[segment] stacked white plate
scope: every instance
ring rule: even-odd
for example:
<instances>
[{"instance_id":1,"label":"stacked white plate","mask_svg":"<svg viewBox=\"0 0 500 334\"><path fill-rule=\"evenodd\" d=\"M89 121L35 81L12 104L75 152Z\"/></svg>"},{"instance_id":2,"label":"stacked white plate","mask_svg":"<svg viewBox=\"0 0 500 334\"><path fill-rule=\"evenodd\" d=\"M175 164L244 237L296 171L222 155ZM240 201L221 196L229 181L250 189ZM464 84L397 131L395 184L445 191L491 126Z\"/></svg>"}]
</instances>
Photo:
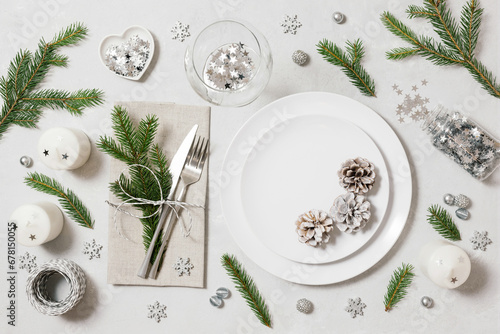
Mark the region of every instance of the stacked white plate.
<instances>
[{"instance_id":1,"label":"stacked white plate","mask_svg":"<svg viewBox=\"0 0 500 334\"><path fill-rule=\"evenodd\" d=\"M265 106L245 123L233 140L226 154L222 171L227 179L221 193L222 208L231 234L246 255L268 272L291 282L312 285L330 284L346 280L362 273L378 262L393 246L404 228L411 204L412 184L409 169L408 160L402 145L392 129L379 115L365 105L343 96L324 92L312 92L288 96ZM315 248L299 242L294 223L299 215L312 209L329 211L336 197L345 193L345 189L340 186L337 173L343 161L361 156L375 164L377 176L375 186L366 195L371 204L372 217L366 227L357 233L347 234L335 228L328 243Z\"/></svg>"}]
</instances>

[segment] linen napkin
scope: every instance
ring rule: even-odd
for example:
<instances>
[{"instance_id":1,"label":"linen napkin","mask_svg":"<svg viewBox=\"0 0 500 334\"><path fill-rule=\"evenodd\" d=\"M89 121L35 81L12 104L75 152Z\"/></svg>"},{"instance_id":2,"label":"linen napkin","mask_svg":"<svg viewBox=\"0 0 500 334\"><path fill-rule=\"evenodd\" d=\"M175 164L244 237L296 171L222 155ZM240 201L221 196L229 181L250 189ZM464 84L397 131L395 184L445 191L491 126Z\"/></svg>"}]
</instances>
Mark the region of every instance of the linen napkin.
<instances>
[{"instance_id":1,"label":"linen napkin","mask_svg":"<svg viewBox=\"0 0 500 334\"><path fill-rule=\"evenodd\" d=\"M145 256L145 251L142 241L142 225L138 218L132 217L122 213L118 213L116 227L113 221L114 209L110 207L108 242L108 271L107 280L109 284L126 285L169 286L204 287L205 283L205 210L197 208L191 208L192 228L190 236L186 238L182 233L180 220L176 221L157 279L143 279L137 276L137 272ZM140 102L117 102L116 104L125 107L128 112L133 123L137 126L140 120L149 114L155 114L159 119L159 127L155 140L163 149L167 157L170 161L187 134L194 124L199 124L197 135L209 138L210 124L210 107L189 106L170 103ZM205 206L208 175L208 159L200 180L188 188L185 201L191 203ZM173 267L178 257L185 259L189 258L193 267L190 271L190 275L183 274L181 277ZM126 164L113 158L110 164L110 181L114 182L126 166ZM185 225L189 225L189 216L184 209L182 215ZM111 203L121 203L111 192L109 197ZM127 207L128 210L140 216L141 212ZM180 180L177 189L177 195L183 185Z\"/></svg>"}]
</instances>

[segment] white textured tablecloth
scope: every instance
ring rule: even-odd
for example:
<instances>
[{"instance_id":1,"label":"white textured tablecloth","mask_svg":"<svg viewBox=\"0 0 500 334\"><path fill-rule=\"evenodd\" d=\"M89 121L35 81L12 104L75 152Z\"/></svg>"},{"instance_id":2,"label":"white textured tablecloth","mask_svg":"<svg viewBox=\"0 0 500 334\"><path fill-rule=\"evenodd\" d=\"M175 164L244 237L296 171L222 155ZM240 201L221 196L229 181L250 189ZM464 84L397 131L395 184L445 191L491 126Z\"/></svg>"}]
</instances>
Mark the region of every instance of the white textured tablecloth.
<instances>
[{"instance_id":1,"label":"white textured tablecloth","mask_svg":"<svg viewBox=\"0 0 500 334\"><path fill-rule=\"evenodd\" d=\"M18 253L29 251L36 256L39 264L57 257L72 259L82 267L88 277L88 290L81 304L66 316L50 317L39 314L28 303L24 290L27 272L19 272L17 287L17 328L7 327L5 314L0 317L0 333L212 333L396 333L483 333L492 334L500 332L499 314L500 308L500 236L499 232L500 170L484 182L478 182L433 147L417 124L412 122L399 123L396 110L408 94L429 98L431 108L438 103L461 110L500 139L500 100L487 95L465 69L458 67L438 67L418 56L401 62L385 60L385 51L406 44L382 27L378 16L387 9L420 33L433 33L421 19L407 20L405 10L409 4L422 5L421 0L361 0L349 1L331 0L301 1L296 0L130 1L19 0L2 2L0 14L0 74L6 74L8 64L19 48L35 49L40 35L49 39L63 27L75 21L84 21L90 29L88 38L75 47L60 49L70 60L68 68L54 68L42 86L72 90L87 87L103 88L106 93L106 104L86 111L80 119L61 111L45 111L37 130L12 127L0 142L0 232L0 306L4 311L7 305L5 222L18 205L41 200L57 201L22 184L27 170L18 163L24 153L36 159L32 169L54 177L76 191L89 208L96 220L95 230L86 230L67 220L61 236L44 246L30 249L19 246ZM224 154L234 135L247 119L263 106L283 96L304 91L326 91L342 94L364 103L380 114L396 131L408 154L414 186L413 203L407 225L395 246L378 264L360 276L342 283L321 287L302 286L283 281L262 270L242 253L229 234L219 204L219 192L225 181L219 177ZM110 158L97 151L94 143L101 134L111 134L109 117L114 101L168 101L188 105L208 105L191 88L184 73L183 60L186 45L207 25L221 18L240 18L252 23L267 37L273 53L274 66L270 84L255 102L243 108L212 107L207 234L207 280L205 289L122 286L111 285L106 282L108 254L105 248L100 259L88 260L82 252L83 242L93 240L106 245L108 238L108 209L104 203L108 196ZM456 244L468 251L473 261L470 279L458 290L445 290L430 282L419 270L406 298L390 313L384 312L383 297L392 271L403 262L416 263L416 257L423 244L439 237L426 221L426 210L430 204L441 203L444 193L462 193L472 198L471 217L468 221L457 221L464 240ZM129 26L138 24L148 28L156 39L156 53L148 73L138 82L118 78L101 64L97 51L101 39L108 34L119 34ZM83 129L93 141L93 152L88 164L73 172L57 172L47 169L37 158L36 143L42 132L54 126L69 126ZM324 37L341 44L359 37L365 41L366 53L363 64L376 83L378 98L363 97L338 68L327 63L317 54L315 44ZM225 252L234 253L252 276L270 307L274 323L273 330L264 328L255 318L220 265L220 256ZM498 42L500 3L492 0L480 2L485 9L476 55L500 79L500 46ZM487 231L493 242L485 252L472 250L469 240L474 230ZM208 300L219 286L227 286L233 293L221 309L212 308ZM352 319L344 309L348 298L360 297L366 305L364 315ZM279 23L285 15L297 15L302 25L296 35L284 34ZM183 43L171 38L170 30L177 20L190 25L191 36ZM147 306L157 301L167 306L167 316L158 323L147 317ZM307 298L315 304L314 312L308 316L296 312L295 305L299 298ZM292 62L291 55L298 48L310 55L309 65L300 67ZM346 14L346 22L339 26L330 19L334 10ZM421 307L420 300L423 295L433 297L435 305L431 310ZM447 2L457 16L465 0ZM391 87L396 84L402 95Z\"/></svg>"}]
</instances>

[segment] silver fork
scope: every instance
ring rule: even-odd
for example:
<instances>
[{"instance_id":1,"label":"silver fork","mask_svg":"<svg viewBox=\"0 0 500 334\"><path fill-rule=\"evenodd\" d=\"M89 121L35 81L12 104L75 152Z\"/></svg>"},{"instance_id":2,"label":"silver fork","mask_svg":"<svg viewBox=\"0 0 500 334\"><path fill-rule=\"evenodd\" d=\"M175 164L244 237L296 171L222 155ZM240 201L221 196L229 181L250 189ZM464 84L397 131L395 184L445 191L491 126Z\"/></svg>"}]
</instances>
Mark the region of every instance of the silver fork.
<instances>
[{"instance_id":1,"label":"silver fork","mask_svg":"<svg viewBox=\"0 0 500 334\"><path fill-rule=\"evenodd\" d=\"M187 158L186 162L180 177L183 182L184 186L176 199L179 202L184 201L187 188L191 185L199 181L201 177L205 162L208 156L209 140L204 140L206 139L198 136L196 143L190 151ZM151 268L148 277L151 278L156 278L159 267L160 260L170 238L176 218L180 211L179 208L177 215L173 212L172 212L162 239L162 243L154 263Z\"/></svg>"}]
</instances>

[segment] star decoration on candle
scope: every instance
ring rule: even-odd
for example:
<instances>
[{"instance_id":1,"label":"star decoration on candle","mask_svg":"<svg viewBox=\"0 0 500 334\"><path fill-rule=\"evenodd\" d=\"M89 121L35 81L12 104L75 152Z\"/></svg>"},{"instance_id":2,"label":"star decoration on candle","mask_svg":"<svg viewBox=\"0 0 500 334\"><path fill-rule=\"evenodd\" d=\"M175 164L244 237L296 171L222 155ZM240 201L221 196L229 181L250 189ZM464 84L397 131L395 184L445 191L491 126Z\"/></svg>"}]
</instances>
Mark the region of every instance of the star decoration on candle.
<instances>
[{"instance_id":1,"label":"star decoration on candle","mask_svg":"<svg viewBox=\"0 0 500 334\"><path fill-rule=\"evenodd\" d=\"M57 140L60 142L64 141L63 140L63 137L61 136L57 136Z\"/></svg>"},{"instance_id":2,"label":"star decoration on candle","mask_svg":"<svg viewBox=\"0 0 500 334\"><path fill-rule=\"evenodd\" d=\"M463 256L459 256L458 261L460 263L464 263L465 259Z\"/></svg>"},{"instance_id":3,"label":"star decoration on candle","mask_svg":"<svg viewBox=\"0 0 500 334\"><path fill-rule=\"evenodd\" d=\"M437 261L436 259L436 262L438 265L439 266L443 265L443 260L442 259L438 259Z\"/></svg>"},{"instance_id":4,"label":"star decoration on candle","mask_svg":"<svg viewBox=\"0 0 500 334\"><path fill-rule=\"evenodd\" d=\"M43 152L44 156L48 156L49 155L49 151L48 150L44 150Z\"/></svg>"},{"instance_id":5,"label":"star decoration on candle","mask_svg":"<svg viewBox=\"0 0 500 334\"><path fill-rule=\"evenodd\" d=\"M30 237L29 237L32 241L36 239L36 235L30 234Z\"/></svg>"},{"instance_id":6,"label":"star decoration on candle","mask_svg":"<svg viewBox=\"0 0 500 334\"><path fill-rule=\"evenodd\" d=\"M18 227L16 223L13 223L13 231L16 231Z\"/></svg>"},{"instance_id":7,"label":"star decoration on candle","mask_svg":"<svg viewBox=\"0 0 500 334\"><path fill-rule=\"evenodd\" d=\"M458 278L454 277L451 279L451 283L455 284L458 280L456 279Z\"/></svg>"},{"instance_id":8,"label":"star decoration on candle","mask_svg":"<svg viewBox=\"0 0 500 334\"><path fill-rule=\"evenodd\" d=\"M68 158L68 154L66 153L62 155L62 159L65 160L69 159Z\"/></svg>"}]
</instances>

